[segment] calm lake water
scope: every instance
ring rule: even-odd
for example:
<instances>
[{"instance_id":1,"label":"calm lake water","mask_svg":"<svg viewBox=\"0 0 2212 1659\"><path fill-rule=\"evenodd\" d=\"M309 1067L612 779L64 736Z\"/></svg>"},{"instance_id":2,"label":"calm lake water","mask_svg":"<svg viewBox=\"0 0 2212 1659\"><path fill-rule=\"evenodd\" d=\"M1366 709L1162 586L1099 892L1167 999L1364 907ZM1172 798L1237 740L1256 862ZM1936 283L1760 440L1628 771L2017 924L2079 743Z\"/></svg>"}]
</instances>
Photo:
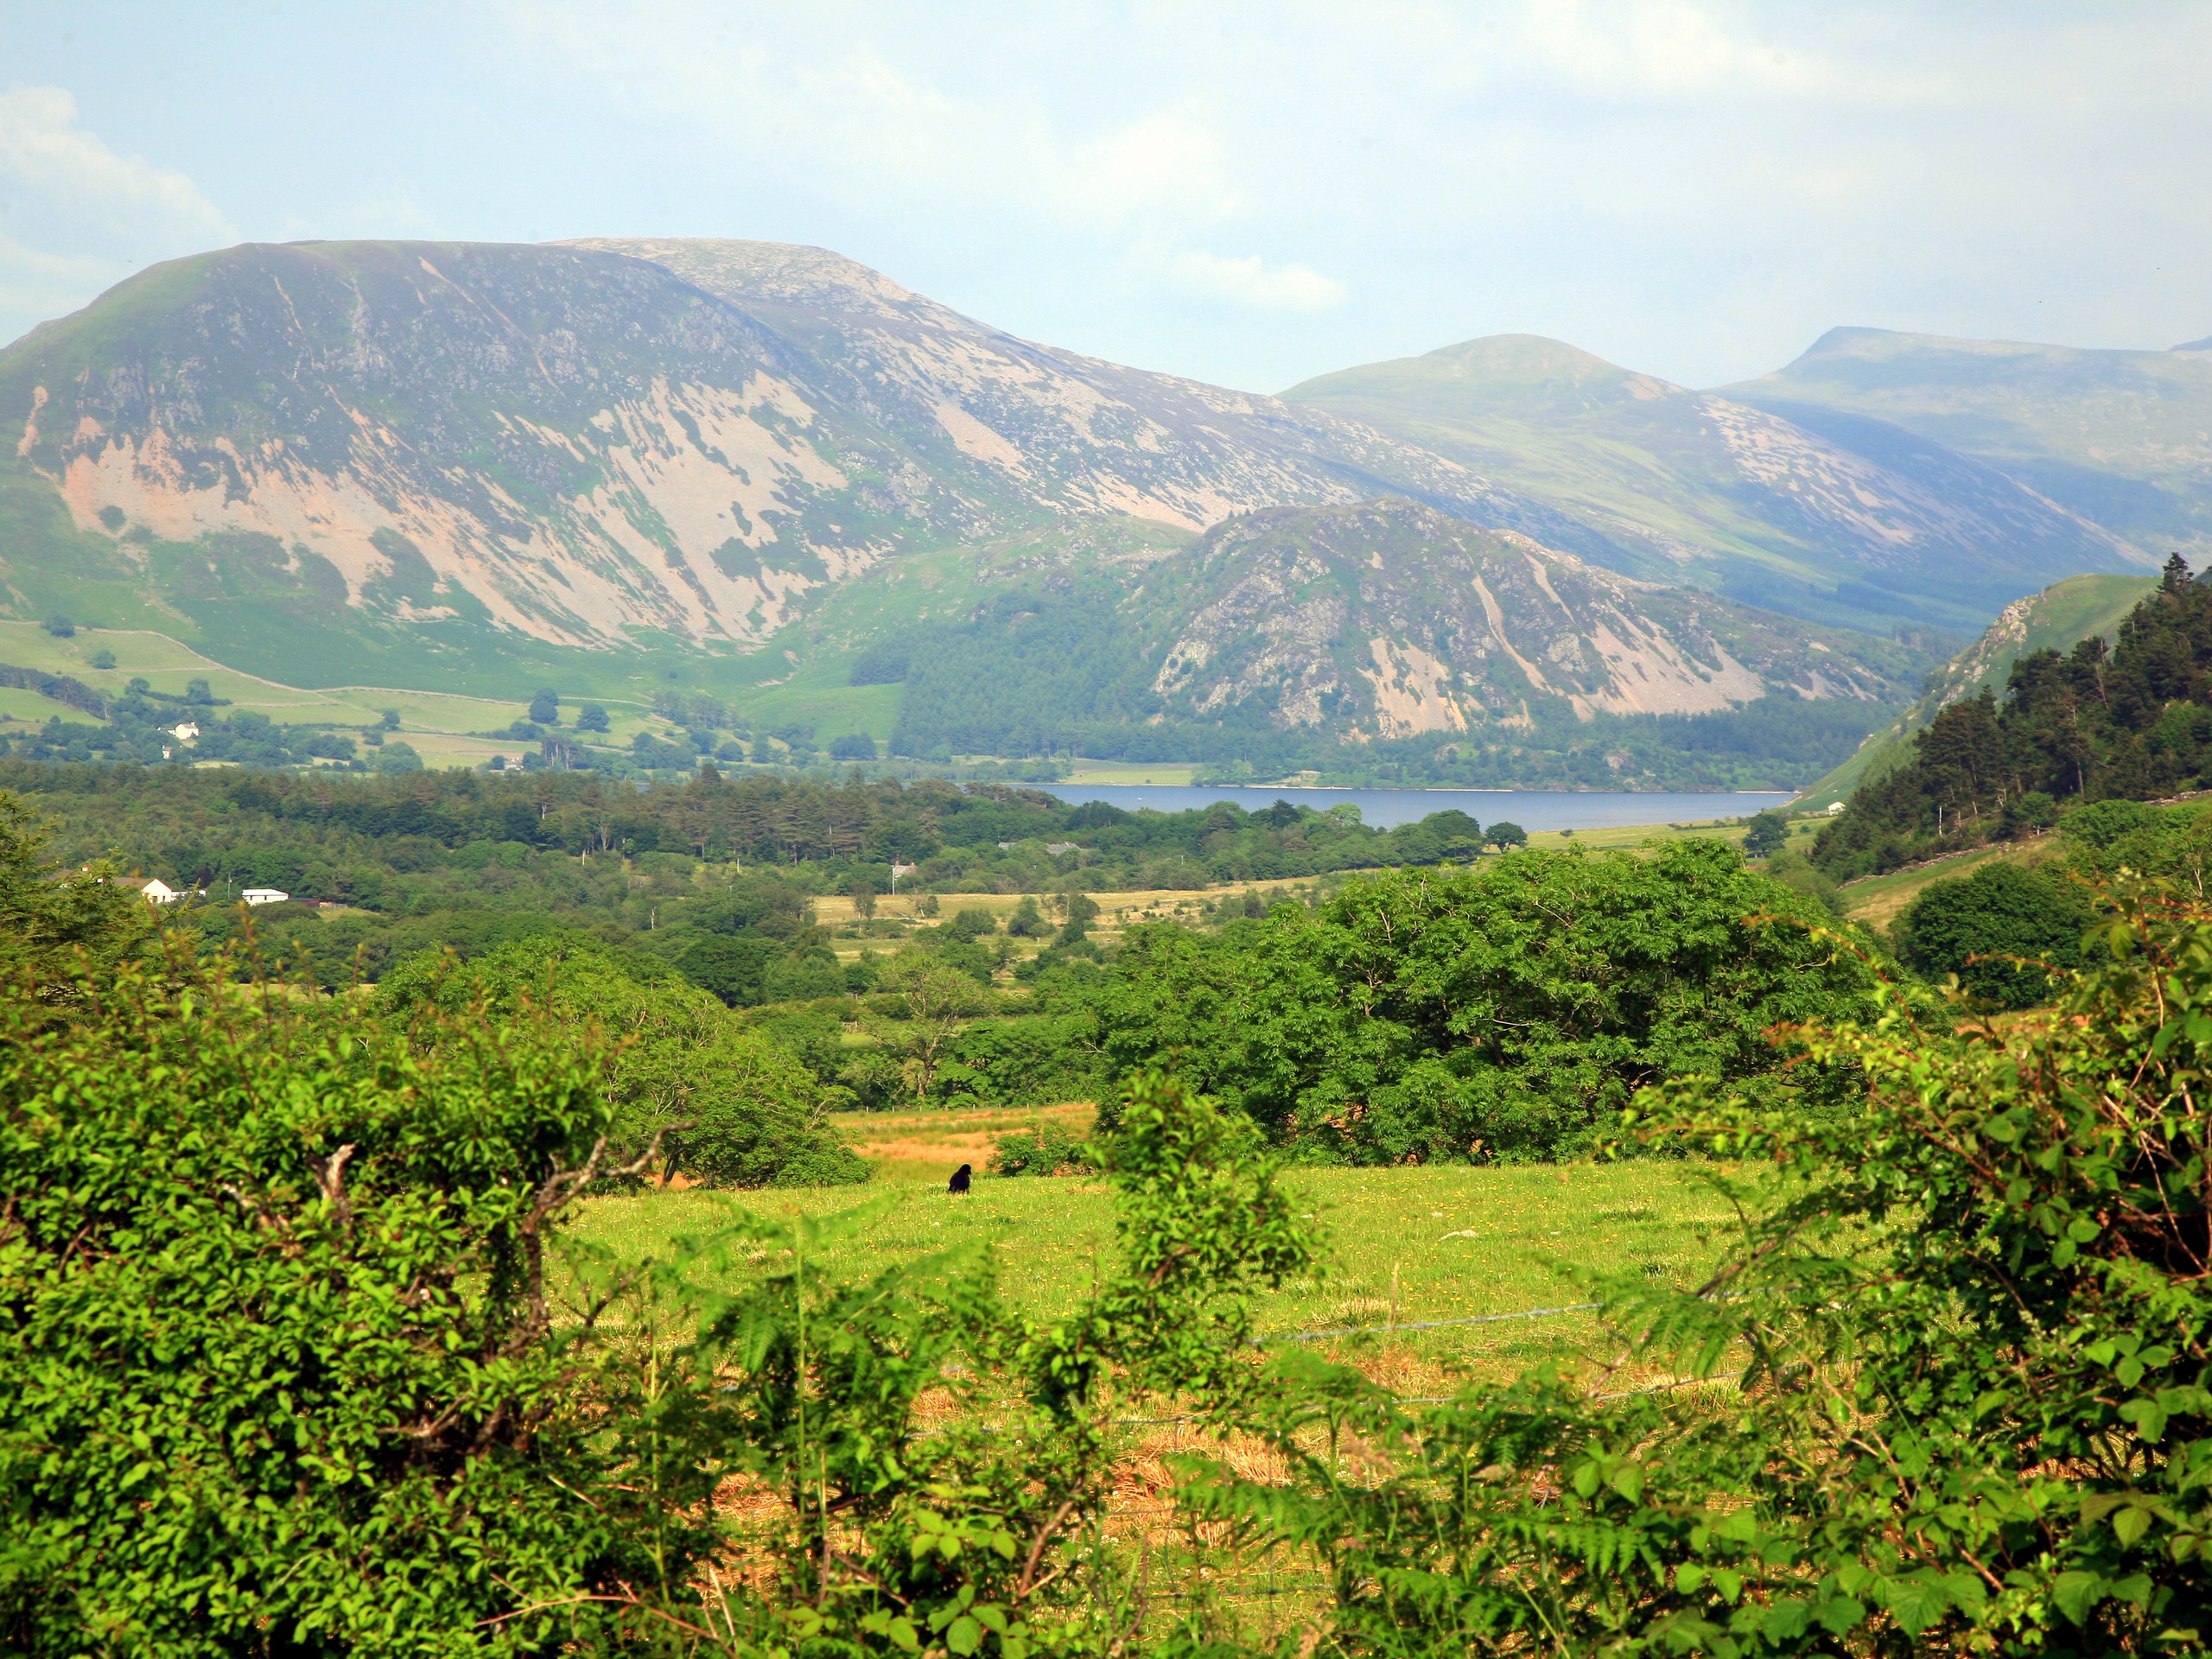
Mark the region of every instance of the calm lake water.
<instances>
[{"instance_id":1,"label":"calm lake water","mask_svg":"<svg viewBox=\"0 0 2212 1659\"><path fill-rule=\"evenodd\" d=\"M1359 807L1363 823L1377 828L1393 828L1448 809L1460 810L1484 824L1506 820L1530 831L1696 822L1745 817L1794 798L1789 791L1689 793L1451 790L1390 790L1223 786L1054 785L1022 786L1041 788L1071 804L1099 800L1128 810L1145 809L1176 812L1226 799L1248 810L1262 810L1279 798L1319 810L1347 802Z\"/></svg>"}]
</instances>

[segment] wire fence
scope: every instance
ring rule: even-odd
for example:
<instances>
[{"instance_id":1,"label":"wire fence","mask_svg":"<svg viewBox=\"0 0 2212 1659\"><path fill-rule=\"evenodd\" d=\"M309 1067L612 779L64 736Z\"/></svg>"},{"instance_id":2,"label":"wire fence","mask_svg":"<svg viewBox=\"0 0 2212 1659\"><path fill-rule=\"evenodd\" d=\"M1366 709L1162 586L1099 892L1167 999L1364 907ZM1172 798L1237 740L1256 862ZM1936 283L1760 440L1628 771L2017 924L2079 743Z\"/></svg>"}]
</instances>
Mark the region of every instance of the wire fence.
<instances>
[{"instance_id":1,"label":"wire fence","mask_svg":"<svg viewBox=\"0 0 2212 1659\"><path fill-rule=\"evenodd\" d=\"M1259 1346L1272 1343L1316 1340L1356 1336L1384 1334L1395 1332L1423 1331L1555 1317L1572 1313L1602 1310L1605 1303L1589 1302L1436 1320L1405 1322L1365 1326L1351 1326L1274 1334L1250 1338L1249 1345Z\"/></svg>"}]
</instances>

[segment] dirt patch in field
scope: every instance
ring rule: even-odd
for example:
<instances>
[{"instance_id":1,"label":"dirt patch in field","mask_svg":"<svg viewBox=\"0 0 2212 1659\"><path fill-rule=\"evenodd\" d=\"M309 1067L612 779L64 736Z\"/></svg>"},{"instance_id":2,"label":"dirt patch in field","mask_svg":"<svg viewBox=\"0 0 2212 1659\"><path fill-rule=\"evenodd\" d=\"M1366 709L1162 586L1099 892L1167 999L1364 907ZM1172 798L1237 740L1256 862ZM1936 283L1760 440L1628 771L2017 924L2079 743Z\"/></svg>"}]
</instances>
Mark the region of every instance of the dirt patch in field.
<instances>
[{"instance_id":1,"label":"dirt patch in field","mask_svg":"<svg viewBox=\"0 0 2212 1659\"><path fill-rule=\"evenodd\" d=\"M1096 1118L1096 1107L1089 1103L1066 1103L1033 1109L840 1115L834 1122L842 1140L875 1166L878 1179L888 1181L943 1181L963 1162L983 1171L998 1137L1049 1120L1077 1134L1087 1134Z\"/></svg>"}]
</instances>

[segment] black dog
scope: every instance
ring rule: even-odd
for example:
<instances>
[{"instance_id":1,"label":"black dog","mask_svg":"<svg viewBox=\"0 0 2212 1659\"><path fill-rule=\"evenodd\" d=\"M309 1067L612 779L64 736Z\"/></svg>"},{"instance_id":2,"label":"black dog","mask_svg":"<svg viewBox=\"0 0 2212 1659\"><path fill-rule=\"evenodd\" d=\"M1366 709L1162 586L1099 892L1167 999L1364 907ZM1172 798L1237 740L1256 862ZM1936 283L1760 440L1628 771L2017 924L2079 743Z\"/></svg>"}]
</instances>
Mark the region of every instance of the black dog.
<instances>
[{"instance_id":1,"label":"black dog","mask_svg":"<svg viewBox=\"0 0 2212 1659\"><path fill-rule=\"evenodd\" d=\"M970 1188L971 1166L964 1162L951 1176L948 1184L948 1191L952 1193L968 1193Z\"/></svg>"}]
</instances>

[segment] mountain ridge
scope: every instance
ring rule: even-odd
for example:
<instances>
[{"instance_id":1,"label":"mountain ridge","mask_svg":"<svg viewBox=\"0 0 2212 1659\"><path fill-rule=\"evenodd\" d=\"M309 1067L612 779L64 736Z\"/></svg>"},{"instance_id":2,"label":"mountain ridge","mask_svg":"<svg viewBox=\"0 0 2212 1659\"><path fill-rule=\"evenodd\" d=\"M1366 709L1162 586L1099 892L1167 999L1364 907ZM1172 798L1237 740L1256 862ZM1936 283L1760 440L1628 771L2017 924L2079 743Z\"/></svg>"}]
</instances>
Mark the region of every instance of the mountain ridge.
<instances>
[{"instance_id":1,"label":"mountain ridge","mask_svg":"<svg viewBox=\"0 0 2212 1659\"><path fill-rule=\"evenodd\" d=\"M2148 567L2141 550L1993 467L1897 427L1822 408L1810 422L1779 406L1756 406L1642 374L1543 336L1502 334L1314 378L1285 391L1285 399L1324 407L1428 447L1558 511L1639 543L1642 557L1605 561L1631 575L1690 582L1763 607L1871 626L1881 616L1977 625L2031 581L2041 583L2082 569Z\"/></svg>"},{"instance_id":2,"label":"mountain ridge","mask_svg":"<svg viewBox=\"0 0 2212 1659\"><path fill-rule=\"evenodd\" d=\"M1985 462L2133 543L2155 565L2176 550L2202 564L2212 539L2212 356L2196 341L2163 351L2074 347L2031 341L1967 340L1863 327L1831 328L1791 363L1765 376L1719 389L1722 394L1761 405L1816 406L1883 420Z\"/></svg>"},{"instance_id":3,"label":"mountain ridge","mask_svg":"<svg viewBox=\"0 0 2212 1659\"><path fill-rule=\"evenodd\" d=\"M1976 626L2046 569L2140 556L2081 515L1935 437L1830 403L1789 414L1677 385L1537 336L1494 336L1305 382L1279 399L1124 366L1012 336L828 249L756 242L594 237L548 245L409 242L252 243L151 268L0 354L0 608L156 629L289 682L624 677L795 707L804 720L883 724L892 683L844 686L846 660L918 625L969 626L1027 593L1090 595L1060 618L1119 709L1192 732L1233 708L1261 731L1402 744L1495 723L1525 691L1532 720L1703 718L1777 696L1895 708L1926 653L1875 636L1936 624ZM1294 588L1337 620L1315 633L1277 602ZM1807 677L1815 645L1858 667Z\"/></svg>"}]
</instances>

